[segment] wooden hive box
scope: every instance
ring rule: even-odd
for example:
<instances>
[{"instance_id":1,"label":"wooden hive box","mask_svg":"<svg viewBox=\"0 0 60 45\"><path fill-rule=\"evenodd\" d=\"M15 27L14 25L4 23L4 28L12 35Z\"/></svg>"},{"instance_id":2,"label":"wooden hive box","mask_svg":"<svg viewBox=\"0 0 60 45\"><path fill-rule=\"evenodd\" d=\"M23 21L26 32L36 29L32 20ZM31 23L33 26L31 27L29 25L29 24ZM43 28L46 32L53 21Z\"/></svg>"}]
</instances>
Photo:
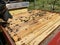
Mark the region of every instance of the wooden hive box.
<instances>
[{"instance_id":1,"label":"wooden hive box","mask_svg":"<svg viewBox=\"0 0 60 45\"><path fill-rule=\"evenodd\" d=\"M42 11L38 11L38 9L36 14L35 12L35 14L31 12L31 13L28 12L22 13L16 16L13 16L13 19L11 19L7 22L10 22L10 25L6 28L5 28L8 33L13 40L13 42L17 45L37 45L43 41L50 33L51 35L51 31L52 33L60 24L60 18L59 14L55 13L48 12ZM57 19L57 17L58 17L58 18Z\"/></svg>"},{"instance_id":2,"label":"wooden hive box","mask_svg":"<svg viewBox=\"0 0 60 45\"><path fill-rule=\"evenodd\" d=\"M10 41L10 45L38 45L40 43L50 34L60 25L60 15L56 13L49 12L38 10L33 11L29 12L28 11L23 13L20 13L20 10L12 10L12 11L9 12L13 15L13 19L9 19L9 21L7 21L11 24L5 28L1 27L5 35L8 39ZM21 10L22 11L22 10L25 11L25 9L23 9ZM6 29L6 30L5 31L5 29Z\"/></svg>"}]
</instances>

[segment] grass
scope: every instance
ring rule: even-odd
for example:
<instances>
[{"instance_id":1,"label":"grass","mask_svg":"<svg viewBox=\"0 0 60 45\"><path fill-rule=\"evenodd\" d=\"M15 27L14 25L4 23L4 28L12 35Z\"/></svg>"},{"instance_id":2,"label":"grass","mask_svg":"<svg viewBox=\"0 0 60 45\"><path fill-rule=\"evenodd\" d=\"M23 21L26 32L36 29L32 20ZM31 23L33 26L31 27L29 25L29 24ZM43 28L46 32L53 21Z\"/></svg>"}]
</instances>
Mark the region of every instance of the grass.
<instances>
[{"instance_id":1,"label":"grass","mask_svg":"<svg viewBox=\"0 0 60 45\"><path fill-rule=\"evenodd\" d=\"M52 7L54 0L36 0L36 3L34 7L34 2L30 2L29 10L38 9L39 9L45 10L52 11ZM53 11L60 12L60 0L57 0L54 7L56 9Z\"/></svg>"}]
</instances>

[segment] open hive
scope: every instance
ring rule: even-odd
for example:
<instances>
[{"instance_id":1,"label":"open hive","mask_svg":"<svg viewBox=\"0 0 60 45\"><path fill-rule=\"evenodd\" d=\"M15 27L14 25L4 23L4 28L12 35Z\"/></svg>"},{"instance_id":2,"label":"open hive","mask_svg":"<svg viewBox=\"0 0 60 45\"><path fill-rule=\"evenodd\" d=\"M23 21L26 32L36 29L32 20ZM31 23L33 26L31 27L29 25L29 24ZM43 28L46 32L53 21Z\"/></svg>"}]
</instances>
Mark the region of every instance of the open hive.
<instances>
[{"instance_id":1,"label":"open hive","mask_svg":"<svg viewBox=\"0 0 60 45\"><path fill-rule=\"evenodd\" d=\"M55 30L60 24L60 15L56 13L49 12L37 10L38 11L35 10L33 11L26 12L24 13L20 13L16 15L13 15L13 19L9 19L9 21L8 21L10 24L6 29L9 34L14 41L16 45L37 45L43 41L50 33L51 35L51 32Z\"/></svg>"}]
</instances>

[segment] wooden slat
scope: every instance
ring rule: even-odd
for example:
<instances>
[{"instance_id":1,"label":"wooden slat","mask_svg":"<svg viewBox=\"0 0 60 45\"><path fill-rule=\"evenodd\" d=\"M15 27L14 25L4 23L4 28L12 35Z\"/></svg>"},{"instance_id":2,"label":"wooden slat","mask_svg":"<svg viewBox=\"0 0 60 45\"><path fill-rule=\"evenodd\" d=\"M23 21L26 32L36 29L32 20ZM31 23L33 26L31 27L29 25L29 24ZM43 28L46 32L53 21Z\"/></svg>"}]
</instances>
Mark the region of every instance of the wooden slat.
<instances>
[{"instance_id":1,"label":"wooden slat","mask_svg":"<svg viewBox=\"0 0 60 45\"><path fill-rule=\"evenodd\" d=\"M7 29L7 31L10 34L11 37L15 42L16 45L38 45L40 42L43 41L52 31L54 31L54 30L57 27L57 24L56 23L58 23L60 19L60 17L59 14L56 14L56 13L50 13L50 12L47 12L43 14L43 16L39 16L40 14L37 13L43 13L43 12L35 11L35 13L30 12L32 13L24 12L24 13L20 13L20 10L13 10L13 11L10 11L11 14L13 15L13 19L12 20L10 19L8 22L10 22L10 25L6 28ZM22 18L23 20L27 20L28 18L25 18L25 17L30 17L31 15L35 17L35 20L33 20L32 16L30 20L26 22L20 20L21 17L24 17ZM47 35L44 36L45 33L47 33ZM44 36L44 38L41 38L41 36L43 37ZM18 26L16 26L18 24ZM13 30L11 31L11 29ZM11 28L9 29L9 28ZM55 28L53 29L53 28ZM17 31L17 30L19 30ZM51 32L50 31L51 30ZM36 42L36 41L38 41ZM23 10L24 11L24 10ZM34 11L33 11L34 12ZM35 15L36 15L36 16ZM37 16L38 15L38 16ZM55 27L56 26L56 27ZM41 39L40 38L41 38ZM39 39L40 39L40 40ZM34 43L34 44L33 44Z\"/></svg>"},{"instance_id":2,"label":"wooden slat","mask_svg":"<svg viewBox=\"0 0 60 45\"><path fill-rule=\"evenodd\" d=\"M28 9L26 8L22 9L20 9L16 10L18 9L9 11L11 15L16 15L14 16L18 15L22 15L19 13L23 13L28 12Z\"/></svg>"},{"instance_id":3,"label":"wooden slat","mask_svg":"<svg viewBox=\"0 0 60 45\"><path fill-rule=\"evenodd\" d=\"M42 21L45 20L45 22L42 22L39 20L40 22L37 23L37 24L33 25L33 27L31 25L30 28L28 28L29 30L26 31L26 30L24 31L24 29L23 28L28 27L28 24L27 25L25 25L25 27L24 27L24 24L23 24L23 27L21 29L19 29L19 31L15 33L11 33L11 32L9 34L11 34L11 37L13 37L14 40L17 41L18 40L18 38L21 38L27 35L27 34L29 34L30 32L33 32L35 29L38 29L40 26L42 26L48 23L46 23L46 20L42 18L43 20ZM13 29L14 29L14 32L16 28L19 28L19 27L17 27L15 28L14 26L15 26L15 24L10 26L10 27L14 27ZM57 18L58 17L58 15L55 16L53 16L51 20L53 20L53 18ZM17 21L15 22L13 21L14 23L20 24L20 22L18 23ZM17 34L16 36L14 36L14 34ZM31 27L32 27L32 30L31 30ZM49 22L48 20L47 22ZM17 40L15 40L16 38ZM17 37L17 38L14 37ZM39 24L37 25L37 24ZM23 32L24 31L24 33ZM19 35L19 34L21 34ZM36 26L36 27L35 27ZM22 29L22 30L21 29ZM25 32L26 32L26 33ZM22 34L21 33L22 33ZM25 34L24 33L25 33ZM13 35L12 35L13 34ZM18 37L17 36L18 36ZM15 38L15 39L14 38Z\"/></svg>"},{"instance_id":4,"label":"wooden slat","mask_svg":"<svg viewBox=\"0 0 60 45\"><path fill-rule=\"evenodd\" d=\"M23 44L25 42L26 45L29 42L34 39L36 36L40 34L40 32L43 33L45 29L46 30L48 27L50 27L50 24L52 26L52 24L54 24L54 21L51 22L51 23L47 24L48 26L44 27L44 28L40 29L40 31L34 33L31 33L30 35L28 35L20 41L16 43L20 45ZM56 22L57 20L55 22ZM42 30L43 30L43 31ZM41 31L42 31L42 32ZM39 32L39 33L38 33Z\"/></svg>"},{"instance_id":5,"label":"wooden slat","mask_svg":"<svg viewBox=\"0 0 60 45\"><path fill-rule=\"evenodd\" d=\"M55 29L60 25L60 21L55 24L51 26L53 27L50 28L42 34L32 41L29 45L37 45L44 39L53 31L55 30L53 29Z\"/></svg>"},{"instance_id":6,"label":"wooden slat","mask_svg":"<svg viewBox=\"0 0 60 45\"><path fill-rule=\"evenodd\" d=\"M19 37L21 37L21 38L34 31L40 27L42 27L43 25L47 24L49 21L46 21L46 20L43 22L40 21L37 23L38 25L33 25L33 27L31 25L30 28L28 28L27 30L22 30L22 31L20 31L18 34L20 34ZM55 15L54 18L57 18ZM52 21L53 19L51 19ZM32 27L32 28L31 27ZM25 33L24 33L25 32Z\"/></svg>"}]
</instances>

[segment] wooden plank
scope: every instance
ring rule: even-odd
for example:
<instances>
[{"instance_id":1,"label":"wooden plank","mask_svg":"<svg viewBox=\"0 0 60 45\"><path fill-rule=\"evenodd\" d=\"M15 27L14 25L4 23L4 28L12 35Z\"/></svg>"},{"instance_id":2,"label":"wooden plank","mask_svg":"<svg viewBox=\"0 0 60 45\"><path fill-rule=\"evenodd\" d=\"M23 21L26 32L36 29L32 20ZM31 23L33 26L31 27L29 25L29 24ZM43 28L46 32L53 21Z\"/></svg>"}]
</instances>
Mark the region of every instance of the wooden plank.
<instances>
[{"instance_id":1,"label":"wooden plank","mask_svg":"<svg viewBox=\"0 0 60 45\"><path fill-rule=\"evenodd\" d=\"M17 32L17 37L18 35L20 39L21 38L20 34L19 36ZM27 27L27 26L28 25L24 26ZM24 27L23 26L23 28L24 28ZM15 27L15 29L16 29L16 28ZM21 29L20 28L20 30L21 30ZM20 32L19 31L19 33L20 33ZM15 39L14 38L14 40L15 40ZM17 38L17 40L18 40L18 39Z\"/></svg>"},{"instance_id":2,"label":"wooden plank","mask_svg":"<svg viewBox=\"0 0 60 45\"><path fill-rule=\"evenodd\" d=\"M28 28L27 30L21 30L18 34L20 34L20 35L18 35L19 37L23 38L26 35L36 30L36 29L38 29L39 27L42 27L44 25L47 24L49 21L47 21L46 20L43 22L40 21L37 23L38 25L33 25L33 27L31 25L30 28ZM55 15L54 18L58 18ZM51 20L54 20L54 19L51 19ZM32 27L32 28L31 27ZM25 32L25 33L24 32Z\"/></svg>"},{"instance_id":3,"label":"wooden plank","mask_svg":"<svg viewBox=\"0 0 60 45\"><path fill-rule=\"evenodd\" d=\"M32 40L38 35L40 34L40 33L43 29L43 31L47 29L51 24L50 22L49 25L43 28L42 29L41 31L40 30L38 34L38 32L32 33L29 35L28 35L20 41L16 43L20 45L24 43L26 44ZM53 22L55 21L52 21L52 24L54 24ZM57 21L56 19L55 23Z\"/></svg>"},{"instance_id":4,"label":"wooden plank","mask_svg":"<svg viewBox=\"0 0 60 45\"><path fill-rule=\"evenodd\" d=\"M36 15L40 15L36 13L40 12L38 11L39 12L36 11L35 13L31 13L31 14L27 12L21 13L20 14L20 10L14 10L9 12L13 15L12 23L10 19L8 22L10 21L10 25L8 26L12 29L12 33L10 29L8 30L7 28L7 31L10 35L13 40L15 41L16 45L24 45L22 44L26 45L24 44L28 45L35 39L41 35L43 34L41 33L43 33L50 28L52 28L52 24L53 26L55 22L60 19L60 18L59 14L53 13L52 14L48 12L45 12L47 13L42 15L44 16L39 17L41 16L36 16L34 21L32 17L31 18L28 22L25 22L23 21L23 23L20 19L20 17L24 17L22 18L24 20L26 20L28 19L26 18L25 17L28 17L32 15L34 17ZM18 26L15 25L19 24L18 25ZM24 11L23 9L22 11ZM17 30L18 30L18 31L17 32ZM37 39L37 41L38 41L38 40ZM34 43L34 42L33 41L33 43Z\"/></svg>"},{"instance_id":5,"label":"wooden plank","mask_svg":"<svg viewBox=\"0 0 60 45\"><path fill-rule=\"evenodd\" d=\"M11 15L21 15L21 13L29 12L28 11L28 9L27 8L21 9L16 10L18 9L9 11Z\"/></svg>"},{"instance_id":6,"label":"wooden plank","mask_svg":"<svg viewBox=\"0 0 60 45\"><path fill-rule=\"evenodd\" d=\"M55 30L53 29L55 29L60 25L60 21L55 24L50 28L42 34L32 41L29 45L37 45L44 39L53 31Z\"/></svg>"},{"instance_id":7,"label":"wooden plank","mask_svg":"<svg viewBox=\"0 0 60 45\"><path fill-rule=\"evenodd\" d=\"M13 39L15 40L14 38L18 36L20 38L24 37L25 35L27 35L27 34L30 33L25 30L27 33L26 34L23 34L23 33L21 35L18 35L18 34L20 34L21 29L24 30L26 26L32 33L34 30L33 31L30 30L31 28L32 27L33 30L34 28L37 29L37 27L40 27L38 25L40 25L41 26L40 24L42 23L43 25L42 26L45 25L43 23L46 23L46 22L41 22L39 19L40 22L37 23L37 24L33 25L33 27L31 25L30 28L28 28L28 25L25 26L24 28L24 23L22 28L17 27L19 30L18 32L15 33L12 33L10 32L11 37L13 37ZM15 27L13 28L14 32L15 32L16 29ZM58 18L56 17L57 15L56 16L53 16L54 18ZM11 26L12 27L15 26L15 24ZM17 36L14 36L14 34L17 34ZM17 21L13 23L16 23ZM53 18L51 20L53 20ZM37 26L37 27L34 26ZM18 40L18 37L17 40ZM39 24L37 25L37 24ZM46 21L46 20L45 20ZM49 21L48 21L49 22ZM18 24L18 23L17 23ZM19 23L20 24L20 23ZM18 32L19 32L19 33ZM13 35L12 35L13 34ZM21 36L22 35L22 36Z\"/></svg>"},{"instance_id":8,"label":"wooden plank","mask_svg":"<svg viewBox=\"0 0 60 45\"><path fill-rule=\"evenodd\" d=\"M22 38L23 39L15 43L18 45L22 45L23 43L27 44L28 43L36 37L36 34L34 37L34 34L30 33L32 34L27 35L26 37ZM46 28L47 26L48 25L47 23ZM42 28L46 27L45 26L43 27ZM37 35L38 35L38 34L37 33ZM22 41L23 41L23 42L22 43Z\"/></svg>"}]
</instances>

